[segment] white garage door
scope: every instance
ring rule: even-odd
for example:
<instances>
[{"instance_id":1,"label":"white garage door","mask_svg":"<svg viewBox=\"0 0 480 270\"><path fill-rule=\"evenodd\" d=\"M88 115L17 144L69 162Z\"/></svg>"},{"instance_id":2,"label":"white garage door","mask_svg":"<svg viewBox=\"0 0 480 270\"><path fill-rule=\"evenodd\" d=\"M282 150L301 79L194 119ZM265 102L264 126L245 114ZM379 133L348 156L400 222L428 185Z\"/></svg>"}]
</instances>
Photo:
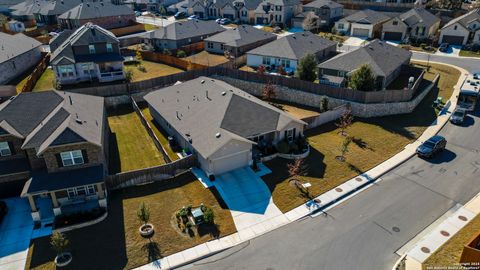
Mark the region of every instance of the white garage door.
<instances>
[{"instance_id":1,"label":"white garage door","mask_svg":"<svg viewBox=\"0 0 480 270\"><path fill-rule=\"evenodd\" d=\"M245 151L232 155L223 157L213 160L212 161L212 170L215 175L217 175L236 169L250 165L249 164L249 151Z\"/></svg>"},{"instance_id":2,"label":"white garage door","mask_svg":"<svg viewBox=\"0 0 480 270\"><path fill-rule=\"evenodd\" d=\"M354 28L352 34L352 36L367 37L368 37L369 33L369 29Z\"/></svg>"}]
</instances>

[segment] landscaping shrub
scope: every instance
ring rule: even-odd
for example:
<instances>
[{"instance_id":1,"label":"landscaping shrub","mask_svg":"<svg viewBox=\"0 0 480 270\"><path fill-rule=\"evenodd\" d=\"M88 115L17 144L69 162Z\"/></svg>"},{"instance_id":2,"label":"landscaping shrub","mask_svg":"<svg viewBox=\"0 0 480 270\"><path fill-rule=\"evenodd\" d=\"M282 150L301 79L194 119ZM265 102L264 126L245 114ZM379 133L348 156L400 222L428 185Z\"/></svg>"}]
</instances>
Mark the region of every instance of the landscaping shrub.
<instances>
[{"instance_id":1,"label":"landscaping shrub","mask_svg":"<svg viewBox=\"0 0 480 270\"><path fill-rule=\"evenodd\" d=\"M130 83L133 79L134 75L133 76L133 71L129 69L128 68L125 72L125 78L126 82Z\"/></svg>"},{"instance_id":2,"label":"landscaping shrub","mask_svg":"<svg viewBox=\"0 0 480 270\"><path fill-rule=\"evenodd\" d=\"M423 50L424 49L427 47L427 44L425 43L421 43L420 46Z\"/></svg>"},{"instance_id":3,"label":"landscaping shrub","mask_svg":"<svg viewBox=\"0 0 480 270\"><path fill-rule=\"evenodd\" d=\"M147 71L145 67L146 66L140 65L136 68L140 71L146 73Z\"/></svg>"},{"instance_id":4,"label":"landscaping shrub","mask_svg":"<svg viewBox=\"0 0 480 270\"><path fill-rule=\"evenodd\" d=\"M285 154L288 154L290 151L290 147L288 143L284 140L282 140L278 142L276 146L278 152Z\"/></svg>"},{"instance_id":5,"label":"landscaping shrub","mask_svg":"<svg viewBox=\"0 0 480 270\"><path fill-rule=\"evenodd\" d=\"M185 51L181 50L178 50L177 53L177 57L179 58L183 58L187 56Z\"/></svg>"},{"instance_id":6,"label":"landscaping shrub","mask_svg":"<svg viewBox=\"0 0 480 270\"><path fill-rule=\"evenodd\" d=\"M201 211L205 212L204 213L204 222L207 224L214 224L214 213L212 209L208 207L203 207L207 209Z\"/></svg>"},{"instance_id":7,"label":"landscaping shrub","mask_svg":"<svg viewBox=\"0 0 480 270\"><path fill-rule=\"evenodd\" d=\"M72 225L81 223L93 220L100 217L101 216L105 213L105 209L99 207L88 211L81 212L70 214L57 216L55 219L54 224L55 222L55 228L59 228Z\"/></svg>"},{"instance_id":8,"label":"landscaping shrub","mask_svg":"<svg viewBox=\"0 0 480 270\"><path fill-rule=\"evenodd\" d=\"M163 49L162 53L166 55L172 55L171 51L165 48L166 49Z\"/></svg>"}]
</instances>

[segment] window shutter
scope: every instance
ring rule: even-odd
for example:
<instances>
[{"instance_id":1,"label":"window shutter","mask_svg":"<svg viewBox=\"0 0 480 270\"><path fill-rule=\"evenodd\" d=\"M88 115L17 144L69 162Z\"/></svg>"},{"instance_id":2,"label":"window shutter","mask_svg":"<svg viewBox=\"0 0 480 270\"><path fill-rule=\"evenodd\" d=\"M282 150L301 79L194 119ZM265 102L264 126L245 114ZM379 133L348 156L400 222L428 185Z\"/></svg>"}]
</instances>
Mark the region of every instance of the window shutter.
<instances>
[{"instance_id":1,"label":"window shutter","mask_svg":"<svg viewBox=\"0 0 480 270\"><path fill-rule=\"evenodd\" d=\"M15 149L15 148L12 142L8 142L9 150L10 148L11 155L15 155L16 154Z\"/></svg>"},{"instance_id":2,"label":"window shutter","mask_svg":"<svg viewBox=\"0 0 480 270\"><path fill-rule=\"evenodd\" d=\"M296 137L296 128L293 128L293 139L297 138Z\"/></svg>"},{"instance_id":3,"label":"window shutter","mask_svg":"<svg viewBox=\"0 0 480 270\"><path fill-rule=\"evenodd\" d=\"M287 140L288 139L287 136L287 130L285 130L284 133L284 139Z\"/></svg>"},{"instance_id":4,"label":"window shutter","mask_svg":"<svg viewBox=\"0 0 480 270\"><path fill-rule=\"evenodd\" d=\"M82 149L82 154L84 162L84 164L85 164L89 163L88 158L87 151L85 148L83 151Z\"/></svg>"},{"instance_id":5,"label":"window shutter","mask_svg":"<svg viewBox=\"0 0 480 270\"><path fill-rule=\"evenodd\" d=\"M63 163L60 155L59 153L57 154L55 154L56 160L57 160L57 164L59 168L63 167Z\"/></svg>"}]
</instances>

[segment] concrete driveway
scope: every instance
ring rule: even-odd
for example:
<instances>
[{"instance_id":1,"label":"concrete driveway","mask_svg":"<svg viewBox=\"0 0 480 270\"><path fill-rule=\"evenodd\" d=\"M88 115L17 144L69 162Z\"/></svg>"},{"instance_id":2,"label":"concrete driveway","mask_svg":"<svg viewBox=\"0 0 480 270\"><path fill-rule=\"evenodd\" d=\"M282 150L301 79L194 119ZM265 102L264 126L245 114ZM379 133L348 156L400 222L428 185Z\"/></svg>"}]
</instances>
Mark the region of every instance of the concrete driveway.
<instances>
[{"instance_id":1,"label":"concrete driveway","mask_svg":"<svg viewBox=\"0 0 480 270\"><path fill-rule=\"evenodd\" d=\"M10 270L24 269L33 229L33 221L31 217L29 205L27 199L17 198L5 199L9 211L0 225L0 269Z\"/></svg>"},{"instance_id":2,"label":"concrete driveway","mask_svg":"<svg viewBox=\"0 0 480 270\"><path fill-rule=\"evenodd\" d=\"M435 53L435 55L443 56L458 57L461 49L461 46L454 46L450 45L447 51L448 52L440 52L438 49Z\"/></svg>"},{"instance_id":3,"label":"concrete driveway","mask_svg":"<svg viewBox=\"0 0 480 270\"><path fill-rule=\"evenodd\" d=\"M238 231L251 227L259 223L263 223L279 216L283 216L283 214L273 202L269 189L260 177L250 167L245 167L220 175L213 183L225 201L231 211L236 227Z\"/></svg>"},{"instance_id":4,"label":"concrete driveway","mask_svg":"<svg viewBox=\"0 0 480 270\"><path fill-rule=\"evenodd\" d=\"M343 45L351 46L355 46L359 47L363 45L366 42L368 42L366 38L356 37L350 37L344 41Z\"/></svg>"}]
</instances>

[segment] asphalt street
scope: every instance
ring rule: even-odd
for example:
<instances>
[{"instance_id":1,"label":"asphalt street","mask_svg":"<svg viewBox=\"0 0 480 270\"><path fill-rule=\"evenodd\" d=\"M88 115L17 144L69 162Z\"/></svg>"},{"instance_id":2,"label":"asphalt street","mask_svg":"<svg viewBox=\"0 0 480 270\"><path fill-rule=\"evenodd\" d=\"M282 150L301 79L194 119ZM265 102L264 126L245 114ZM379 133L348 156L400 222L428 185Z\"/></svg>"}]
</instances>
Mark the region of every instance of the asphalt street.
<instances>
[{"instance_id":1,"label":"asphalt street","mask_svg":"<svg viewBox=\"0 0 480 270\"><path fill-rule=\"evenodd\" d=\"M468 116L466 125L459 127L448 123L439 133L447 138L447 150L433 160L425 160L414 157L382 177L377 183L353 197L327 211L325 215L311 217L295 222L238 246L184 267L182 269L258 269L272 270L293 269L337 270L389 270L400 256L395 252L408 242L429 225L458 203L464 204L480 191L480 121L478 114ZM458 59L449 57L431 56L430 61L442 62L460 66L471 72L480 72L480 60ZM414 58L418 60L426 60L426 55L414 53Z\"/></svg>"}]
</instances>

